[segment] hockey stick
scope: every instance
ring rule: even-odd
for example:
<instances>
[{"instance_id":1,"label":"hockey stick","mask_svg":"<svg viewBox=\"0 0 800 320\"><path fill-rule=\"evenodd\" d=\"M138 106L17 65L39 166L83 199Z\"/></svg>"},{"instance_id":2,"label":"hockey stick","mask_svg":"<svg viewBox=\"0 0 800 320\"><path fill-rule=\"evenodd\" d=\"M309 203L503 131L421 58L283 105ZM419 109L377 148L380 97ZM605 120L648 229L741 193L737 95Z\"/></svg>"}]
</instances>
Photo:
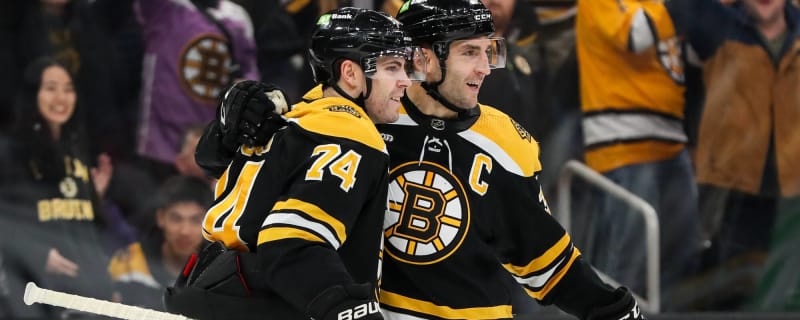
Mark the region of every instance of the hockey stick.
<instances>
[{"instance_id":1,"label":"hockey stick","mask_svg":"<svg viewBox=\"0 0 800 320\"><path fill-rule=\"evenodd\" d=\"M34 282L28 282L25 289L24 296L24 302L28 305L35 303L41 303L71 309L128 320L192 320L184 316L133 306L71 294L40 288Z\"/></svg>"}]
</instances>

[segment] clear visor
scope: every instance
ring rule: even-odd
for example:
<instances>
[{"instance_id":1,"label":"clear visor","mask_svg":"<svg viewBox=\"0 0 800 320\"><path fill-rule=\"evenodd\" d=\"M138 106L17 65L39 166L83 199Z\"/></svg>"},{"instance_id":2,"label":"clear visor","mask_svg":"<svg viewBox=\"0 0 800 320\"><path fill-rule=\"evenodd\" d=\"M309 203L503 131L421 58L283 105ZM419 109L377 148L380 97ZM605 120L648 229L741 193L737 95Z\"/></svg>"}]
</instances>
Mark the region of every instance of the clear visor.
<instances>
[{"instance_id":1,"label":"clear visor","mask_svg":"<svg viewBox=\"0 0 800 320\"><path fill-rule=\"evenodd\" d=\"M504 68L506 64L506 45L504 37L487 37L485 38L472 38L447 42L442 41L434 43L434 47L444 47L449 46L449 57L458 56L458 60L462 62L466 62L478 64L488 64L489 69L497 69Z\"/></svg>"},{"instance_id":2,"label":"clear visor","mask_svg":"<svg viewBox=\"0 0 800 320\"><path fill-rule=\"evenodd\" d=\"M426 77L426 65L424 55L420 47L402 47L401 48L391 49L371 54L363 58L362 63L366 76L372 79L399 80L424 81Z\"/></svg>"},{"instance_id":3,"label":"clear visor","mask_svg":"<svg viewBox=\"0 0 800 320\"><path fill-rule=\"evenodd\" d=\"M486 52L488 59L489 65L491 69L496 69L505 68L506 62L506 45L504 37L489 37L490 44Z\"/></svg>"}]
</instances>

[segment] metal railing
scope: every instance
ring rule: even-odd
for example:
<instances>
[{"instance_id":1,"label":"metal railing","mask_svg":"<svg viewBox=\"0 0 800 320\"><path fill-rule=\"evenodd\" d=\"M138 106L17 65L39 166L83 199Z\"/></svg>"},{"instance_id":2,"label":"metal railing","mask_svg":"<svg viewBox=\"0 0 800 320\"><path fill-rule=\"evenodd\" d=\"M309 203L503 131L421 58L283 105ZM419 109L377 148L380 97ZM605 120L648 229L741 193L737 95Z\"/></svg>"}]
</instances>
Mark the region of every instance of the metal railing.
<instances>
[{"instance_id":1,"label":"metal railing","mask_svg":"<svg viewBox=\"0 0 800 320\"><path fill-rule=\"evenodd\" d=\"M573 179L576 175L598 188L627 203L638 213L642 215L645 224L646 250L646 268L647 300L634 293L642 309L649 313L658 313L660 309L660 286L659 279L660 275L659 264L659 223L655 209L644 200L578 161L570 160L563 167L559 177L558 186L558 202L555 216L566 230L570 233L571 221L570 203L571 197L571 188ZM613 279L596 269L602 279L612 285L619 286Z\"/></svg>"}]
</instances>

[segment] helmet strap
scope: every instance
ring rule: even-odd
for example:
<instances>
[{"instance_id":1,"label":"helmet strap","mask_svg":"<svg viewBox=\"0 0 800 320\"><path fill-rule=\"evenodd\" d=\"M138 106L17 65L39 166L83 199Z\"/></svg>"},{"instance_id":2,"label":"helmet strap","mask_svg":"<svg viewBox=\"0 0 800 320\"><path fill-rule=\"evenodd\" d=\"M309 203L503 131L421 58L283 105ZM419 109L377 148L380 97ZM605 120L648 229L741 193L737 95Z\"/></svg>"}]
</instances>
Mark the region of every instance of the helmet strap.
<instances>
[{"instance_id":1,"label":"helmet strap","mask_svg":"<svg viewBox=\"0 0 800 320\"><path fill-rule=\"evenodd\" d=\"M365 100L367 99L371 92L372 83L370 78L366 78L367 89L367 93L365 95L362 91L358 97L354 98L347 93L336 83L332 84L331 87L341 96L346 99L351 101L360 107L367 113L367 109L365 104Z\"/></svg>"},{"instance_id":2,"label":"helmet strap","mask_svg":"<svg viewBox=\"0 0 800 320\"><path fill-rule=\"evenodd\" d=\"M367 93L365 95L362 91L357 98L351 96L346 92L338 85L338 81L341 76L339 69L342 62L346 59L340 59L333 63L332 70L334 71L334 75L330 79L330 86L341 96L351 101L360 107L366 112L367 112L365 101L371 93L372 84L371 79L365 76L366 80L367 89Z\"/></svg>"},{"instance_id":3,"label":"helmet strap","mask_svg":"<svg viewBox=\"0 0 800 320\"><path fill-rule=\"evenodd\" d=\"M441 95L438 89L440 85L444 82L446 75L446 67L445 62L449 53L448 49L451 42L447 42L439 42L432 45L432 48L439 61L441 73L441 77L438 81L430 83L425 81L421 85L426 91L428 95L448 109L457 113L458 117L460 117L465 114L467 110L456 106Z\"/></svg>"}]
</instances>

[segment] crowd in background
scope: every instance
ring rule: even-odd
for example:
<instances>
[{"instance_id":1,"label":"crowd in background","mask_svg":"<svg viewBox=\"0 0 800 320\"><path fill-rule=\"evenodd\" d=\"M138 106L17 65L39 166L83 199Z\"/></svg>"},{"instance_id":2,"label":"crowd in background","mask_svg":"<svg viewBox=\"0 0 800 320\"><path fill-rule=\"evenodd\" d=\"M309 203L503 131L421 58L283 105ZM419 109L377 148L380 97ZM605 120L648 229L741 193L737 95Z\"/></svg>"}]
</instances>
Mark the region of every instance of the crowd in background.
<instances>
[{"instance_id":1,"label":"crowd in background","mask_svg":"<svg viewBox=\"0 0 800 320\"><path fill-rule=\"evenodd\" d=\"M662 311L800 311L800 256L795 250L800 234L800 135L795 127L800 118L800 8L791 0L679 0L657 1L595 0L565 1L517 0L483 0L495 20L496 34L507 38L507 65L486 77L478 101L501 107L540 142L543 171L540 180L549 199L555 199L558 171L568 159L577 159L653 205L660 220ZM9 0L0 6L0 116L0 317L44 317L64 310L22 304L22 289L29 280L43 287L109 300L161 309L159 292L175 278L187 257L201 245L200 220L213 199L213 183L194 162L194 150L205 124L214 119L219 97L228 85L243 78L278 84L295 103L314 80L306 59L306 42L318 15L338 6L368 6L395 15L401 0L346 1L324 0ZM574 214L576 243L596 267L641 295L645 294L644 224L626 205L587 184L573 185ZM537 312L531 301L520 299L519 310Z\"/></svg>"}]
</instances>

